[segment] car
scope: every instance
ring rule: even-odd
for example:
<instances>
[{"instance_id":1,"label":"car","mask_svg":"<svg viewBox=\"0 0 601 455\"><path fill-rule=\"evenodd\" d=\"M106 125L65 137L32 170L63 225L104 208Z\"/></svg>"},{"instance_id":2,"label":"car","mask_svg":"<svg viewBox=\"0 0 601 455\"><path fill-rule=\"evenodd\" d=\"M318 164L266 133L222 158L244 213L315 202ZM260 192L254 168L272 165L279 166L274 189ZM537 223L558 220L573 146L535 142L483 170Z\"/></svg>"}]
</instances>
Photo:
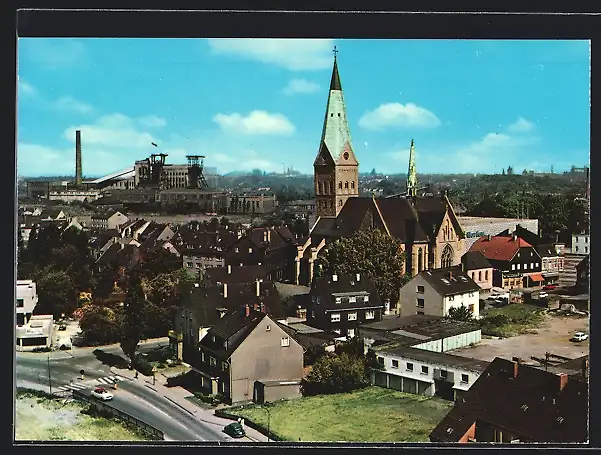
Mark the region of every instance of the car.
<instances>
[{"instance_id":1,"label":"car","mask_svg":"<svg viewBox=\"0 0 601 455\"><path fill-rule=\"evenodd\" d=\"M585 341L588 337L588 335L586 333L582 332L575 332L571 340L572 341L576 342L580 342Z\"/></svg>"},{"instance_id":2,"label":"car","mask_svg":"<svg viewBox=\"0 0 601 455\"><path fill-rule=\"evenodd\" d=\"M547 298L550 295L546 292L542 291L540 291L538 295L538 298L541 299Z\"/></svg>"},{"instance_id":3,"label":"car","mask_svg":"<svg viewBox=\"0 0 601 455\"><path fill-rule=\"evenodd\" d=\"M241 424L238 422L232 422L224 427L223 431L230 436L236 438L240 438L245 436L245 431Z\"/></svg>"},{"instance_id":4,"label":"car","mask_svg":"<svg viewBox=\"0 0 601 455\"><path fill-rule=\"evenodd\" d=\"M553 290L557 288L557 285L553 284L551 284L544 286L543 289L546 290Z\"/></svg>"},{"instance_id":5,"label":"car","mask_svg":"<svg viewBox=\"0 0 601 455\"><path fill-rule=\"evenodd\" d=\"M97 387L91 392L92 396L93 396L104 401L107 401L113 399L113 395L104 388L102 387Z\"/></svg>"}]
</instances>

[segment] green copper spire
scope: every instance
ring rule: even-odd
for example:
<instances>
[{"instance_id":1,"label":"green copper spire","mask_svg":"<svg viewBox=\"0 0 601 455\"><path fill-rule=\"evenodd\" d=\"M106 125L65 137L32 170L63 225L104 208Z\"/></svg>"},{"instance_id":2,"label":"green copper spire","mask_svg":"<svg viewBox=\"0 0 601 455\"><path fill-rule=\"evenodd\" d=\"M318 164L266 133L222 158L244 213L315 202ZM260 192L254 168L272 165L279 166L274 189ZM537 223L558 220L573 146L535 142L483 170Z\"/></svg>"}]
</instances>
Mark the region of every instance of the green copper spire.
<instances>
[{"instance_id":1,"label":"green copper spire","mask_svg":"<svg viewBox=\"0 0 601 455\"><path fill-rule=\"evenodd\" d=\"M408 172L406 185L407 187L407 196L417 196L417 181L415 161L414 141L412 139L410 148Z\"/></svg>"}]
</instances>

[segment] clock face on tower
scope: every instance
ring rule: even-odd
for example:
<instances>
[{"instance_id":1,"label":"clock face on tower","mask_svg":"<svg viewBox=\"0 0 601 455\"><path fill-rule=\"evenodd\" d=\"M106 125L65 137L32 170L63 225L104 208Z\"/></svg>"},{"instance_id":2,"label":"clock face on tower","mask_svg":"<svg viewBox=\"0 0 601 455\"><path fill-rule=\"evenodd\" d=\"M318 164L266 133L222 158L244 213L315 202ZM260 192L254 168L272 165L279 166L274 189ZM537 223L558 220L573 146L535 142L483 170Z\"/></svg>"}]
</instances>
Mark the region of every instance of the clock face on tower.
<instances>
[{"instance_id":1,"label":"clock face on tower","mask_svg":"<svg viewBox=\"0 0 601 455\"><path fill-rule=\"evenodd\" d=\"M348 160L349 156L349 153L348 152L344 152L343 156L345 160Z\"/></svg>"}]
</instances>

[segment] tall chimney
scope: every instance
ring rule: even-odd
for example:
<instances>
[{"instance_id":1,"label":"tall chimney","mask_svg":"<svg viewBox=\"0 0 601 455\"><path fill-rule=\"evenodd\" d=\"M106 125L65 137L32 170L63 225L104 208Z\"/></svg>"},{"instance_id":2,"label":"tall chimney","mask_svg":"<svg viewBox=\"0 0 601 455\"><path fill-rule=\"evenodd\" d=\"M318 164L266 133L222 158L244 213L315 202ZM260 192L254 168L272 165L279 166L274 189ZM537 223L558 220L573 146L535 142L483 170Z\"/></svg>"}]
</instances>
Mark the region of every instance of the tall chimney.
<instances>
[{"instance_id":1,"label":"tall chimney","mask_svg":"<svg viewBox=\"0 0 601 455\"><path fill-rule=\"evenodd\" d=\"M223 294L224 298L227 298L227 293L228 289L227 287L227 283L223 283Z\"/></svg>"},{"instance_id":2,"label":"tall chimney","mask_svg":"<svg viewBox=\"0 0 601 455\"><path fill-rule=\"evenodd\" d=\"M260 296L260 281L258 280L256 280L256 296Z\"/></svg>"},{"instance_id":3,"label":"tall chimney","mask_svg":"<svg viewBox=\"0 0 601 455\"><path fill-rule=\"evenodd\" d=\"M452 280L453 276L453 275L452 271L449 271L448 277L449 275L449 280Z\"/></svg>"},{"instance_id":4,"label":"tall chimney","mask_svg":"<svg viewBox=\"0 0 601 455\"><path fill-rule=\"evenodd\" d=\"M231 274L232 268L231 270L231 265L228 265L227 268L227 274Z\"/></svg>"},{"instance_id":5,"label":"tall chimney","mask_svg":"<svg viewBox=\"0 0 601 455\"><path fill-rule=\"evenodd\" d=\"M76 135L75 145L76 147L76 168L75 183L78 187L82 185L82 163L81 140L81 131L77 129L75 133Z\"/></svg>"}]
</instances>

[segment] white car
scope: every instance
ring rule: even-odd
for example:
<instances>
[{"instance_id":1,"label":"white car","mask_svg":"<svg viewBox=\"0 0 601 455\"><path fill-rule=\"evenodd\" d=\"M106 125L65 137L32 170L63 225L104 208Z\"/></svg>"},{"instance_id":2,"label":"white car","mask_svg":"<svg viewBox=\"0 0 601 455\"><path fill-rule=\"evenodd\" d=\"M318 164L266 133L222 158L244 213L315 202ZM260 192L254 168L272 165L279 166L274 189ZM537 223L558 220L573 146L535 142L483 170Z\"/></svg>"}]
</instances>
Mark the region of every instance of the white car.
<instances>
[{"instance_id":1,"label":"white car","mask_svg":"<svg viewBox=\"0 0 601 455\"><path fill-rule=\"evenodd\" d=\"M540 293L539 291L538 297L539 299L543 299L548 297L548 293L543 291L541 291Z\"/></svg>"},{"instance_id":2,"label":"white car","mask_svg":"<svg viewBox=\"0 0 601 455\"><path fill-rule=\"evenodd\" d=\"M580 342L585 340L589 337L588 336L586 333L582 332L575 332L572 338L572 341Z\"/></svg>"},{"instance_id":3,"label":"white car","mask_svg":"<svg viewBox=\"0 0 601 455\"><path fill-rule=\"evenodd\" d=\"M97 387L91 392L92 396L93 396L104 401L112 400L113 396L113 395L105 389L101 387Z\"/></svg>"}]
</instances>

